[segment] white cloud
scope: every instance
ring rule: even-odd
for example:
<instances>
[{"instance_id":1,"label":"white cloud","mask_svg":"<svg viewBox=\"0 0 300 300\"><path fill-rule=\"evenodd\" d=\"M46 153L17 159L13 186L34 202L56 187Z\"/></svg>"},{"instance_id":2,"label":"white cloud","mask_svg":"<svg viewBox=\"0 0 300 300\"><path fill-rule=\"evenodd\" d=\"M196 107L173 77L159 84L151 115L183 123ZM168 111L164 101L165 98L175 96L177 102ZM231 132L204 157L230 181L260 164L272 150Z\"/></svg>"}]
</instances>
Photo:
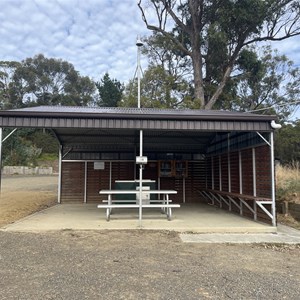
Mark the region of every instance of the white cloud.
<instances>
[{"instance_id":1,"label":"white cloud","mask_svg":"<svg viewBox=\"0 0 300 300\"><path fill-rule=\"evenodd\" d=\"M21 60L42 53L48 57L60 58L71 62L82 75L87 75L97 80L101 78L106 71L121 81L127 81L134 75L136 60L136 49L135 44L136 36L140 34L150 34L143 23L135 1L129 0L117 1L119 0L105 1L90 0L86 1L66 0L1 0L2 8L0 14L0 39L2 43L0 50L0 60Z\"/></svg>"},{"instance_id":2,"label":"white cloud","mask_svg":"<svg viewBox=\"0 0 300 300\"><path fill-rule=\"evenodd\" d=\"M138 35L151 35L142 20L140 12L134 0L35 0L0 0L1 5L0 16L0 38L1 42L0 53L0 60L21 60L42 53L48 57L60 58L69 62L83 75L87 75L98 81L107 71L113 77L121 81L127 81L133 77L136 67L136 50L135 42ZM300 44L299 37L274 44L281 53L286 53L296 64L300 65ZM146 58L142 58L143 69L146 65Z\"/></svg>"}]
</instances>

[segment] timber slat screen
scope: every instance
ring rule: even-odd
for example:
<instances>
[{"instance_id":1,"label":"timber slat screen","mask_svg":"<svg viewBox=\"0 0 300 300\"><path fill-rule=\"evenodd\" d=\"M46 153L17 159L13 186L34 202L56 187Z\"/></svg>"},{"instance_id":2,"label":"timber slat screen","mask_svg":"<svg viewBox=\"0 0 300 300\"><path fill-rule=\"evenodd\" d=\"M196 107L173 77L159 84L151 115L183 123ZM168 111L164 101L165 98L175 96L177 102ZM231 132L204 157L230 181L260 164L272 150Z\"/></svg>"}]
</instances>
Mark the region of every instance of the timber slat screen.
<instances>
[{"instance_id":1,"label":"timber slat screen","mask_svg":"<svg viewBox=\"0 0 300 300\"><path fill-rule=\"evenodd\" d=\"M85 198L87 203L100 203L107 198L105 195L99 195L99 189L110 189L110 163L111 165L111 186L113 190L115 180L134 180L135 165L133 161L120 161L104 162L104 169L100 170L94 169L94 162L90 161L70 162L66 161L62 163L62 189L61 202L66 203L70 202L83 203ZM206 184L206 173L205 160L188 161L188 175L186 178L168 177L160 178L160 189L170 189L175 190L179 193L171 196L174 203L182 203L184 199L184 189L185 191L185 202L200 202L198 191L199 187L205 188ZM157 169L158 162L152 161L146 166L143 178L158 181L157 174ZM86 165L86 198L85 195L85 163Z\"/></svg>"},{"instance_id":2,"label":"timber slat screen","mask_svg":"<svg viewBox=\"0 0 300 300\"><path fill-rule=\"evenodd\" d=\"M209 201L216 200L215 204L226 210L230 209L233 212L240 214L242 209L242 215L251 218L256 214L248 208L247 204L254 210L256 210L257 221L258 220L271 223L271 219L255 202L263 198L264 201L270 202L270 204L265 207L271 213L271 193L270 148L266 145L256 147L232 152L228 154L213 155L207 158L206 164L207 172L207 190L211 190L210 194L215 194L221 202L218 201L212 197L206 197L204 193L201 195ZM239 195L239 197L232 195L232 199L236 201L240 207L233 205L229 208L228 206L219 195L222 195L221 191ZM253 197L253 199L246 198L242 195L249 195ZM246 204L242 203L240 199L246 200ZM228 172L228 166L230 166L230 172ZM198 189L202 191L206 189Z\"/></svg>"},{"instance_id":3,"label":"timber slat screen","mask_svg":"<svg viewBox=\"0 0 300 300\"><path fill-rule=\"evenodd\" d=\"M61 197L61 201L65 203L72 202L83 202L84 196L84 180L85 168L84 163L78 162L62 163L62 182Z\"/></svg>"}]
</instances>

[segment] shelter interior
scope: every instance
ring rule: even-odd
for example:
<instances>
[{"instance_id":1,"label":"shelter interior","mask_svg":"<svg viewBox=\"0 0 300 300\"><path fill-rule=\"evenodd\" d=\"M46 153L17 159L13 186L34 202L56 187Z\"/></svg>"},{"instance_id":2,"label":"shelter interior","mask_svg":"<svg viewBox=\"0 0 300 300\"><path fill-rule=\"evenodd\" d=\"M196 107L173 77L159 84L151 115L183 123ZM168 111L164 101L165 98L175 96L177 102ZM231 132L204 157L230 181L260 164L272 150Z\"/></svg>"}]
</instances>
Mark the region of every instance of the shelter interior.
<instances>
[{"instance_id":1,"label":"shelter interior","mask_svg":"<svg viewBox=\"0 0 300 300\"><path fill-rule=\"evenodd\" d=\"M143 155L148 158L148 162L143 169L143 179L154 181L154 189L162 189L175 190L179 193L171 196L174 203L192 203L202 201L211 203L251 218L256 214L256 219L267 222L272 220L260 207L254 209L256 202L255 198L271 202L272 191L271 164L271 155L270 146L265 142L269 140L269 133L243 132L166 131L162 130L155 131L144 131L143 144ZM139 149L139 130L81 130L73 135L67 129L55 131L63 143L62 158L62 176L61 203L73 202L98 203L105 199L105 195L99 195L99 189L117 189L121 181L134 181L139 179L139 166L135 162ZM225 194L213 194L213 191L227 192L231 198L230 201ZM267 211L271 211L269 206Z\"/></svg>"},{"instance_id":2,"label":"shelter interior","mask_svg":"<svg viewBox=\"0 0 300 300\"><path fill-rule=\"evenodd\" d=\"M152 183L154 189L165 189L176 190L177 194L172 196L172 202L177 203L206 202L257 220L268 222L276 226L275 215L273 130L271 123L276 117L251 114L220 111L140 109L128 108L103 108L51 107L47 106L4 111L0 111L0 127L21 127L50 128L58 139L60 146L60 170L58 202L63 203L73 202L84 203L102 202L104 196L99 194L100 189L115 189L123 185L122 181L131 181L132 185L140 178L136 157L147 156L148 163L144 165L142 178Z\"/></svg>"}]
</instances>

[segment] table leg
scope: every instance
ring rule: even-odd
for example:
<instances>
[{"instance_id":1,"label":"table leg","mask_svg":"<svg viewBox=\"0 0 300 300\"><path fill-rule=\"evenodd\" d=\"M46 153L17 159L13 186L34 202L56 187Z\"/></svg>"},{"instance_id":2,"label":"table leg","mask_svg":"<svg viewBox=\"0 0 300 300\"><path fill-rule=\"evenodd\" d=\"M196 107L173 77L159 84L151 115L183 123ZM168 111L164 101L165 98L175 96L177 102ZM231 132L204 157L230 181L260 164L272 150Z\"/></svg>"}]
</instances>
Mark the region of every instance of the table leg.
<instances>
[{"instance_id":1,"label":"table leg","mask_svg":"<svg viewBox=\"0 0 300 300\"><path fill-rule=\"evenodd\" d=\"M162 207L161 209L161 213L165 214L166 213L165 208L166 207ZM165 199L166 201L165 195L164 193L163 198L163 202L162 202L164 206L166 203Z\"/></svg>"},{"instance_id":2,"label":"table leg","mask_svg":"<svg viewBox=\"0 0 300 300\"><path fill-rule=\"evenodd\" d=\"M110 210L108 207L106 210L106 220L109 221L110 221Z\"/></svg>"},{"instance_id":3,"label":"table leg","mask_svg":"<svg viewBox=\"0 0 300 300\"><path fill-rule=\"evenodd\" d=\"M108 204L111 205L112 205L112 196L110 193L108 196ZM110 215L112 212L112 208L110 208L109 211Z\"/></svg>"},{"instance_id":4,"label":"table leg","mask_svg":"<svg viewBox=\"0 0 300 300\"><path fill-rule=\"evenodd\" d=\"M170 220L171 220L172 213L171 208L167 207L166 209L167 219ZM166 194L166 203L168 206L169 202L169 196L170 195Z\"/></svg>"}]
</instances>

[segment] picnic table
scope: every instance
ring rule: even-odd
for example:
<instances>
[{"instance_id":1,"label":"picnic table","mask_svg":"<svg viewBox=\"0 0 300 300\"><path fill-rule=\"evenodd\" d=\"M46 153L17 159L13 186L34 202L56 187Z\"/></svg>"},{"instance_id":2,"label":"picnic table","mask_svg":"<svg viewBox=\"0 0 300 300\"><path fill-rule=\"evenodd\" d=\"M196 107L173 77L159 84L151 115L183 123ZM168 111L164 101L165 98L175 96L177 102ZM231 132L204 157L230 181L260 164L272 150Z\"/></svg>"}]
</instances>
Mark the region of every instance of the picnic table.
<instances>
[{"instance_id":1,"label":"picnic table","mask_svg":"<svg viewBox=\"0 0 300 300\"><path fill-rule=\"evenodd\" d=\"M136 190L100 190L99 193L100 194L109 196L107 200L103 200L103 202L107 202L107 204L100 204L96 207L106 209L106 220L109 221L111 213L113 208L135 208L140 209L140 215L143 208L161 208L162 212L166 214L168 220L171 220L172 216L172 208L178 208L181 206L178 204L171 204L172 200L171 200L168 195L177 194L177 191L173 190L143 190L142 192L138 189ZM144 194L157 195L162 195L164 199L150 199L148 204L143 204L143 198L135 200L124 200L120 199L116 200L113 200L113 195L127 195L134 194L138 196L140 193L146 195Z\"/></svg>"}]
</instances>

